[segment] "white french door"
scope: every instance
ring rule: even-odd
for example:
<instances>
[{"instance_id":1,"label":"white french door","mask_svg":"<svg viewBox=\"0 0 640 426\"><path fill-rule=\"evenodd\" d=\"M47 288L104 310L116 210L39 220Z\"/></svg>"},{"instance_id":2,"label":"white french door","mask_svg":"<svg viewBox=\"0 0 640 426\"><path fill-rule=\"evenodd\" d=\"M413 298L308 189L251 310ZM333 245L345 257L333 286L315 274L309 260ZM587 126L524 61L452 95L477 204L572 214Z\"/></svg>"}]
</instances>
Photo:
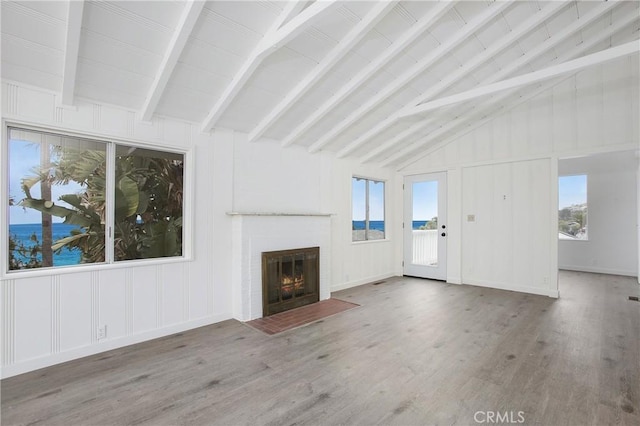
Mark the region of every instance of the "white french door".
<instances>
[{"instance_id":1,"label":"white french door","mask_svg":"<svg viewBox=\"0 0 640 426\"><path fill-rule=\"evenodd\" d=\"M404 275L441 280L446 280L446 244L448 231L446 221L446 172L404 177Z\"/></svg>"}]
</instances>

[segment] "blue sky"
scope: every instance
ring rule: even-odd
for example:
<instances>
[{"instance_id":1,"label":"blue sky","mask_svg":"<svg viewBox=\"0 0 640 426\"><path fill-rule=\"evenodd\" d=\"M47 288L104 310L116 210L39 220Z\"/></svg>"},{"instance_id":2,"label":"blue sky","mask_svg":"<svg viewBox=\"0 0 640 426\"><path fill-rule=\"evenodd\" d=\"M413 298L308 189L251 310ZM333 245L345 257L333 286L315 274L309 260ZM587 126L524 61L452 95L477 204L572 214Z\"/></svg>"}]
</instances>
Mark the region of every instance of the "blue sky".
<instances>
[{"instance_id":1,"label":"blue sky","mask_svg":"<svg viewBox=\"0 0 640 426\"><path fill-rule=\"evenodd\" d=\"M413 200L413 221L425 220L429 220L438 215L437 208L437 200L438 196L437 192L438 186L438 181L428 181L424 182L416 182L412 184Z\"/></svg>"},{"instance_id":2,"label":"blue sky","mask_svg":"<svg viewBox=\"0 0 640 426\"><path fill-rule=\"evenodd\" d=\"M35 175L40 161L40 144L12 139L9 143L9 195L13 196L15 201L17 202L24 198L24 193L21 188L21 181L23 177ZM9 213L9 224L28 224L41 222L41 213L32 209L25 209L20 206L11 206ZM54 185L52 188L52 199L58 205L63 205L69 207L69 205L57 199L62 195L81 191L81 186L75 183L70 183L66 185ZM32 197L36 198L40 198L40 189L39 185L35 185L31 190ZM53 223L61 223L64 219L53 216Z\"/></svg>"},{"instance_id":3,"label":"blue sky","mask_svg":"<svg viewBox=\"0 0 640 426\"><path fill-rule=\"evenodd\" d=\"M367 181L370 183L369 193L370 215L369 220L374 220L379 221L384 220L384 182ZM352 197L353 201L352 206L352 216L353 220L361 221L365 220L365 204L366 196L365 192L366 188L366 180L362 179L352 179Z\"/></svg>"},{"instance_id":4,"label":"blue sky","mask_svg":"<svg viewBox=\"0 0 640 426\"><path fill-rule=\"evenodd\" d=\"M575 175L573 176L563 176L559 177L559 208L561 209L576 204L587 203L587 179L586 175Z\"/></svg>"},{"instance_id":5,"label":"blue sky","mask_svg":"<svg viewBox=\"0 0 640 426\"><path fill-rule=\"evenodd\" d=\"M437 216L437 181L413 183L413 190L414 198L413 205L413 220L428 220ZM365 221L365 191L366 180L361 180L353 179L352 184L352 195L353 199L352 212L352 220ZM370 180L370 220L384 220L384 212L383 193L384 187L383 183L374 183Z\"/></svg>"},{"instance_id":6,"label":"blue sky","mask_svg":"<svg viewBox=\"0 0 640 426\"><path fill-rule=\"evenodd\" d=\"M413 190L414 198L413 207L413 220L428 220L437 216L437 181L413 183ZM352 184L352 195L353 199L352 210L352 220L365 221L365 190L366 180L361 180L353 179ZM384 186L382 182L378 183L374 183L370 180L370 220L384 220Z\"/></svg>"}]
</instances>

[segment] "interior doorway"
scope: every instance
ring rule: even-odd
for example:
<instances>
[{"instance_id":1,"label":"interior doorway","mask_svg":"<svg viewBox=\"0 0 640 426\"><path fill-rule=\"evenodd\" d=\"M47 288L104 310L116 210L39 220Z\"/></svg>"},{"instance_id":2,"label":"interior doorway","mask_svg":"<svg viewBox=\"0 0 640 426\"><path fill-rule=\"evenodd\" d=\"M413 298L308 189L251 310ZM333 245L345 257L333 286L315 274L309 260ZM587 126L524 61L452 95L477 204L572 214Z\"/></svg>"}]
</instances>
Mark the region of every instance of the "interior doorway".
<instances>
[{"instance_id":1,"label":"interior doorway","mask_svg":"<svg viewBox=\"0 0 640 426\"><path fill-rule=\"evenodd\" d=\"M558 269L566 270L638 277L638 154L633 151L620 151L558 160Z\"/></svg>"}]
</instances>

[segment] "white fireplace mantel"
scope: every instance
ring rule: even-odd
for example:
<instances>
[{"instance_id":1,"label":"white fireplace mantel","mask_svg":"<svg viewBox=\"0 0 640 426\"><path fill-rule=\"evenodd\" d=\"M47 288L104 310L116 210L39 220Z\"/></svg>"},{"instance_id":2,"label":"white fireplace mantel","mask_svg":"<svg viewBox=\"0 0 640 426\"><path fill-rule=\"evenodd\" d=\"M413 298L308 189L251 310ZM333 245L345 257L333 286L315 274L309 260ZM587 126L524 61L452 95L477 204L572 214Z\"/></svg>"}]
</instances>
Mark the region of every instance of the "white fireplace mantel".
<instances>
[{"instance_id":1,"label":"white fireplace mantel","mask_svg":"<svg viewBox=\"0 0 640 426\"><path fill-rule=\"evenodd\" d=\"M320 247L320 271L319 294L320 300L329 299L330 293L331 214L300 212L228 212L232 219L232 260L233 312L235 318L241 321L246 321L262 317L262 253L266 252L311 247Z\"/></svg>"}]
</instances>

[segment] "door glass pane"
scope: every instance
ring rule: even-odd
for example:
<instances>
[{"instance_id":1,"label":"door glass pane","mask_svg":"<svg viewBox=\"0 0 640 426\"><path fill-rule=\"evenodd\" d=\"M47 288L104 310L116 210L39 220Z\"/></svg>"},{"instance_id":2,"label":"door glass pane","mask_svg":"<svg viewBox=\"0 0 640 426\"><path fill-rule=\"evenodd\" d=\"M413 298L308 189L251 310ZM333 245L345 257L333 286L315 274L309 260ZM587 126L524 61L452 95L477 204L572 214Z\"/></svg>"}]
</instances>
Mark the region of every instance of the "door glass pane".
<instances>
[{"instance_id":1,"label":"door glass pane","mask_svg":"<svg viewBox=\"0 0 640 426\"><path fill-rule=\"evenodd\" d=\"M412 242L413 264L437 267L438 261L438 181L425 181L423 182L415 182L412 186L413 201L412 216Z\"/></svg>"}]
</instances>

